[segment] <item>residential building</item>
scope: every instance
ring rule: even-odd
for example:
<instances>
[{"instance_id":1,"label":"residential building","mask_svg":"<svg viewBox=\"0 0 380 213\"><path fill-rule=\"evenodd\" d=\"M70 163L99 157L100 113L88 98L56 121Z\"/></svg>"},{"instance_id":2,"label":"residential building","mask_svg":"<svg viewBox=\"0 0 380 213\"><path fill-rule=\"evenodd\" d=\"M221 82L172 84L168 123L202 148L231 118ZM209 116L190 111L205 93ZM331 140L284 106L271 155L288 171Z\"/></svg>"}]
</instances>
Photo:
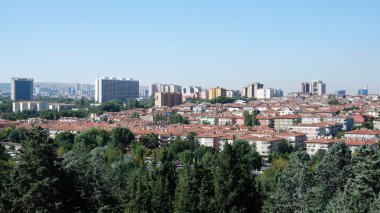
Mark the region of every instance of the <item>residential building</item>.
<instances>
[{"instance_id":1,"label":"residential building","mask_svg":"<svg viewBox=\"0 0 380 213\"><path fill-rule=\"evenodd\" d=\"M335 94L337 97L342 97L346 96L346 90L338 90L340 91L336 91Z\"/></svg>"},{"instance_id":2,"label":"residential building","mask_svg":"<svg viewBox=\"0 0 380 213\"><path fill-rule=\"evenodd\" d=\"M366 146L370 146L377 147L378 143L378 141L377 139L369 140L360 140L344 139L344 143L346 144L353 154L355 154L360 147L366 145Z\"/></svg>"},{"instance_id":3,"label":"residential building","mask_svg":"<svg viewBox=\"0 0 380 213\"><path fill-rule=\"evenodd\" d=\"M155 96L155 106L158 107L162 107L164 106L171 107L179 105L182 103L182 93L172 92L157 92Z\"/></svg>"},{"instance_id":4,"label":"residential building","mask_svg":"<svg viewBox=\"0 0 380 213\"><path fill-rule=\"evenodd\" d=\"M26 111L40 111L49 110L48 105L46 102L38 101L21 101L19 102L13 102L12 105L12 109L14 113Z\"/></svg>"},{"instance_id":5,"label":"residential building","mask_svg":"<svg viewBox=\"0 0 380 213\"><path fill-rule=\"evenodd\" d=\"M347 139L360 140L372 140L374 139L379 140L380 138L380 131L371 130L363 129L358 129L360 130L356 130L350 131L345 133L344 137Z\"/></svg>"},{"instance_id":6,"label":"residential building","mask_svg":"<svg viewBox=\"0 0 380 213\"><path fill-rule=\"evenodd\" d=\"M99 103L103 103L107 101L115 99L118 100L125 102L132 98L139 98L139 81L131 79L121 78L119 78L121 79L104 77L105 78L96 79L95 82L95 101Z\"/></svg>"},{"instance_id":7,"label":"residential building","mask_svg":"<svg viewBox=\"0 0 380 213\"><path fill-rule=\"evenodd\" d=\"M11 100L14 101L28 101L33 100L33 79L29 78L12 78L11 81Z\"/></svg>"},{"instance_id":8,"label":"residential building","mask_svg":"<svg viewBox=\"0 0 380 213\"><path fill-rule=\"evenodd\" d=\"M205 90L200 92L200 96L198 96L202 99L209 99L209 94L208 90Z\"/></svg>"},{"instance_id":9,"label":"residential building","mask_svg":"<svg viewBox=\"0 0 380 213\"><path fill-rule=\"evenodd\" d=\"M365 89L359 89L358 91L358 95L368 95L368 87L363 88Z\"/></svg>"},{"instance_id":10,"label":"residential building","mask_svg":"<svg viewBox=\"0 0 380 213\"><path fill-rule=\"evenodd\" d=\"M285 131L290 129L292 125L293 126L294 126L302 122L301 116L295 115L282 115L284 116L279 116L274 119L275 127L276 130L281 130Z\"/></svg>"},{"instance_id":11,"label":"residential building","mask_svg":"<svg viewBox=\"0 0 380 213\"><path fill-rule=\"evenodd\" d=\"M208 99L210 100L214 99L218 97L226 97L226 89L218 87L214 88L209 89L208 93L209 95L208 94Z\"/></svg>"},{"instance_id":12,"label":"residential building","mask_svg":"<svg viewBox=\"0 0 380 213\"><path fill-rule=\"evenodd\" d=\"M293 126L289 128L293 131L298 132L306 134L308 139L320 138L323 137L336 136L338 132L342 130L342 124L338 123L330 122L325 122L327 123L307 124L300 124Z\"/></svg>"},{"instance_id":13,"label":"residential building","mask_svg":"<svg viewBox=\"0 0 380 213\"><path fill-rule=\"evenodd\" d=\"M327 151L333 144L339 142L343 142L343 140L341 139L322 138L321 138L314 138L316 139L312 139L305 142L306 144L306 151L310 156L314 156L320 149L325 150Z\"/></svg>"},{"instance_id":14,"label":"residential building","mask_svg":"<svg viewBox=\"0 0 380 213\"><path fill-rule=\"evenodd\" d=\"M258 96L257 97L258 93L257 95L258 90L264 88L264 84L262 84L258 82L254 82L254 83L247 86L248 87L243 87L242 92L242 97L253 98L257 98Z\"/></svg>"},{"instance_id":15,"label":"residential building","mask_svg":"<svg viewBox=\"0 0 380 213\"><path fill-rule=\"evenodd\" d=\"M313 82L312 80L311 87L311 93L315 95L321 96L325 94L326 94L326 84L319 80L314 80Z\"/></svg>"},{"instance_id":16,"label":"residential building","mask_svg":"<svg viewBox=\"0 0 380 213\"><path fill-rule=\"evenodd\" d=\"M255 98L260 99L268 99L276 97L282 97L283 95L283 91L279 89L265 88L261 88L263 89L258 89L257 92L257 97Z\"/></svg>"},{"instance_id":17,"label":"residential building","mask_svg":"<svg viewBox=\"0 0 380 213\"><path fill-rule=\"evenodd\" d=\"M241 93L241 97L247 97L247 87L243 87Z\"/></svg>"},{"instance_id":18,"label":"residential building","mask_svg":"<svg viewBox=\"0 0 380 213\"><path fill-rule=\"evenodd\" d=\"M57 103L49 103L48 105L48 109L51 110L55 110L59 111L64 110L69 110L74 108L75 107L77 106L74 104Z\"/></svg>"},{"instance_id":19,"label":"residential building","mask_svg":"<svg viewBox=\"0 0 380 213\"><path fill-rule=\"evenodd\" d=\"M232 98L236 97L240 97L240 95L239 91L235 90L227 90L226 93L226 97Z\"/></svg>"},{"instance_id":20,"label":"residential building","mask_svg":"<svg viewBox=\"0 0 380 213\"><path fill-rule=\"evenodd\" d=\"M310 92L310 83L306 82L303 82L301 85L301 93L304 94L309 94Z\"/></svg>"},{"instance_id":21,"label":"residential building","mask_svg":"<svg viewBox=\"0 0 380 213\"><path fill-rule=\"evenodd\" d=\"M171 84L169 86L169 91L165 91L168 92L181 93L182 92L181 87L182 86Z\"/></svg>"},{"instance_id":22,"label":"residential building","mask_svg":"<svg viewBox=\"0 0 380 213\"><path fill-rule=\"evenodd\" d=\"M323 120L325 122L334 122L341 123L343 125L342 130L345 131L351 131L354 126L354 118L350 117L324 117Z\"/></svg>"},{"instance_id":23,"label":"residential building","mask_svg":"<svg viewBox=\"0 0 380 213\"><path fill-rule=\"evenodd\" d=\"M149 87L149 96L153 96L158 92L162 92L161 88L161 84L155 83L154 84L150 84Z\"/></svg>"}]
</instances>

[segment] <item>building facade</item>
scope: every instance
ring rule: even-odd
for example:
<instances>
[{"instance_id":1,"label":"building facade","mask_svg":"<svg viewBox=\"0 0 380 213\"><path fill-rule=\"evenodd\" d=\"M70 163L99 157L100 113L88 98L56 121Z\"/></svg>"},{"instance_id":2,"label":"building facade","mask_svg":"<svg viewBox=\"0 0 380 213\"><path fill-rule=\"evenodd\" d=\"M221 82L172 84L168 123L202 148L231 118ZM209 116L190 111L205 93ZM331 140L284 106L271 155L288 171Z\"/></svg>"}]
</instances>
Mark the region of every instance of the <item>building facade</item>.
<instances>
[{"instance_id":1,"label":"building facade","mask_svg":"<svg viewBox=\"0 0 380 213\"><path fill-rule=\"evenodd\" d=\"M254 82L254 83L242 88L242 97L251 98L257 98L258 96L258 90L264 88L264 84L262 84L258 82Z\"/></svg>"},{"instance_id":2,"label":"building facade","mask_svg":"<svg viewBox=\"0 0 380 213\"><path fill-rule=\"evenodd\" d=\"M368 87L363 88L365 89L359 89L358 91L358 95L368 95Z\"/></svg>"},{"instance_id":3,"label":"building facade","mask_svg":"<svg viewBox=\"0 0 380 213\"><path fill-rule=\"evenodd\" d=\"M313 82L312 80L311 87L311 93L314 95L322 96L322 95L326 94L326 84L319 80L314 80Z\"/></svg>"},{"instance_id":4,"label":"building facade","mask_svg":"<svg viewBox=\"0 0 380 213\"><path fill-rule=\"evenodd\" d=\"M218 87L214 88L209 89L208 93L209 95L208 94L208 99L210 100L214 99L218 97L226 97L226 89Z\"/></svg>"},{"instance_id":5,"label":"building facade","mask_svg":"<svg viewBox=\"0 0 380 213\"><path fill-rule=\"evenodd\" d=\"M33 79L29 78L12 78L11 81L11 100L16 101L28 101L33 100Z\"/></svg>"},{"instance_id":6,"label":"building facade","mask_svg":"<svg viewBox=\"0 0 380 213\"><path fill-rule=\"evenodd\" d=\"M49 108L47 103L46 102L36 101L22 101L18 102L13 102L12 105L12 109L14 113L26 111L41 111L48 110Z\"/></svg>"},{"instance_id":7,"label":"building facade","mask_svg":"<svg viewBox=\"0 0 380 213\"><path fill-rule=\"evenodd\" d=\"M179 105L182 103L182 93L170 92L159 92L155 94L155 106L158 107L162 107L164 106L171 107Z\"/></svg>"},{"instance_id":8,"label":"building facade","mask_svg":"<svg viewBox=\"0 0 380 213\"><path fill-rule=\"evenodd\" d=\"M107 101L115 99L115 100L119 100L125 102L132 98L139 98L139 81L131 79L121 78L122 79L113 78L109 78L105 77L105 78L96 79L95 82L95 101L99 103L103 103Z\"/></svg>"},{"instance_id":9,"label":"building facade","mask_svg":"<svg viewBox=\"0 0 380 213\"><path fill-rule=\"evenodd\" d=\"M301 85L301 93L304 94L309 94L310 92L310 83L306 82L303 82Z\"/></svg>"}]
</instances>

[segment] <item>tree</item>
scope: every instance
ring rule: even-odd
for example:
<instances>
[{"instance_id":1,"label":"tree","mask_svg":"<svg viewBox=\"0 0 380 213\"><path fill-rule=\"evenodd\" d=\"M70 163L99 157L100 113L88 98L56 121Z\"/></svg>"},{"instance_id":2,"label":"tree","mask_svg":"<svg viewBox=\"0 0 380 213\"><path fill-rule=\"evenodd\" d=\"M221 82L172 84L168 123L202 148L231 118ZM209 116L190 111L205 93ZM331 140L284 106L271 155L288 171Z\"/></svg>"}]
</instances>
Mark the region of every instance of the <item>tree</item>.
<instances>
[{"instance_id":1,"label":"tree","mask_svg":"<svg viewBox=\"0 0 380 213\"><path fill-rule=\"evenodd\" d=\"M19 143L25 140L26 140L27 134L28 131L24 128L20 128L16 129L16 128L12 130L8 136L8 141L12 142Z\"/></svg>"},{"instance_id":2,"label":"tree","mask_svg":"<svg viewBox=\"0 0 380 213\"><path fill-rule=\"evenodd\" d=\"M333 197L337 191L343 190L345 185L347 181L351 175L351 151L343 142L339 142L334 144L328 151L321 162L318 166L316 172L315 179L316 186L311 189L308 197L309 201L309 209L313 212L323 212L328 203Z\"/></svg>"},{"instance_id":3,"label":"tree","mask_svg":"<svg viewBox=\"0 0 380 213\"><path fill-rule=\"evenodd\" d=\"M70 132L62 132L57 134L56 133L55 138L54 138L58 146L63 147L66 151L70 151L72 149L74 142L75 138L75 134L74 134Z\"/></svg>"},{"instance_id":4,"label":"tree","mask_svg":"<svg viewBox=\"0 0 380 213\"><path fill-rule=\"evenodd\" d=\"M117 127L113 129L112 130L110 136L111 139L110 140L109 145L113 147L117 147L123 149L125 149L126 146L130 145L130 144L135 138L134 134L127 128Z\"/></svg>"},{"instance_id":5,"label":"tree","mask_svg":"<svg viewBox=\"0 0 380 213\"><path fill-rule=\"evenodd\" d=\"M283 172L279 176L276 188L274 192L270 198L272 202L266 206L267 212L282 212L286 213L295 212L306 212L307 208L307 203L306 196L309 190L313 184L313 178L312 174L310 170L306 164L304 152L299 151L291 155L288 169Z\"/></svg>"},{"instance_id":6,"label":"tree","mask_svg":"<svg viewBox=\"0 0 380 213\"><path fill-rule=\"evenodd\" d=\"M139 142L143 144L146 148L151 149L151 150L159 147L159 139L157 135L153 134L147 134L149 135L144 135L139 138Z\"/></svg>"},{"instance_id":7,"label":"tree","mask_svg":"<svg viewBox=\"0 0 380 213\"><path fill-rule=\"evenodd\" d=\"M186 118L184 118L179 114L174 114L169 117L170 124L187 124L189 123Z\"/></svg>"},{"instance_id":8,"label":"tree","mask_svg":"<svg viewBox=\"0 0 380 213\"><path fill-rule=\"evenodd\" d=\"M184 169L179 175L179 180L178 185L176 189L174 205L174 212L213 212L212 201L214 194L214 188L212 187L213 181L212 169L206 165L194 158L194 164L187 164Z\"/></svg>"},{"instance_id":9,"label":"tree","mask_svg":"<svg viewBox=\"0 0 380 213\"><path fill-rule=\"evenodd\" d=\"M102 104L99 108L101 111L112 112L118 112L122 110L123 108L123 103L121 101L117 100L112 100L108 101Z\"/></svg>"},{"instance_id":10,"label":"tree","mask_svg":"<svg viewBox=\"0 0 380 213\"><path fill-rule=\"evenodd\" d=\"M11 134L13 130L13 128L9 127L5 128L0 129L0 141L8 141L9 137L10 133Z\"/></svg>"},{"instance_id":11,"label":"tree","mask_svg":"<svg viewBox=\"0 0 380 213\"><path fill-rule=\"evenodd\" d=\"M378 181L380 178L380 150L374 148L374 147L365 146L360 148L352 160L352 166L354 177L350 178L342 191L340 192L332 199L327 207L326 212L368 212L380 191L380 182Z\"/></svg>"},{"instance_id":12,"label":"tree","mask_svg":"<svg viewBox=\"0 0 380 213\"><path fill-rule=\"evenodd\" d=\"M126 212L153 212L152 209L152 198L151 189L152 185L151 181L152 181L150 172L145 170L142 168L140 168L135 176L133 176L132 183L133 183L131 191L131 198L128 203L127 205Z\"/></svg>"},{"instance_id":13,"label":"tree","mask_svg":"<svg viewBox=\"0 0 380 213\"><path fill-rule=\"evenodd\" d=\"M331 99L328 101L328 104L332 106L335 105L340 105L341 103L335 98Z\"/></svg>"},{"instance_id":14,"label":"tree","mask_svg":"<svg viewBox=\"0 0 380 213\"><path fill-rule=\"evenodd\" d=\"M75 145L80 142L83 142L88 149L91 150L96 147L99 146L104 146L108 143L109 139L109 133L103 129L91 128L87 130L86 130L75 136L75 143L73 148L77 147Z\"/></svg>"},{"instance_id":15,"label":"tree","mask_svg":"<svg viewBox=\"0 0 380 213\"><path fill-rule=\"evenodd\" d=\"M159 166L154 167L154 169L151 173L151 177L152 184L150 189L151 197L150 204L151 202L151 210L147 212L173 212L173 205L175 193L177 179L176 166L174 162L174 154L172 150L168 148L162 148L159 159L161 163Z\"/></svg>"},{"instance_id":16,"label":"tree","mask_svg":"<svg viewBox=\"0 0 380 213\"><path fill-rule=\"evenodd\" d=\"M256 117L257 117L256 113L257 112L253 111L251 117L252 126L254 126L258 125L258 121Z\"/></svg>"},{"instance_id":17,"label":"tree","mask_svg":"<svg viewBox=\"0 0 380 213\"><path fill-rule=\"evenodd\" d=\"M137 99L131 98L133 99L130 99L128 100L126 105L126 109L130 110L131 109L139 108L140 106L140 105Z\"/></svg>"},{"instance_id":18,"label":"tree","mask_svg":"<svg viewBox=\"0 0 380 213\"><path fill-rule=\"evenodd\" d=\"M47 133L42 128L39 128L28 131L26 140L23 144L23 147L20 160L11 172L9 180L5 187L5 192L2 197L3 203L3 210L10 212L20 212L20 209L25 212L65 212L73 210L69 205L69 201L73 197L66 197L69 193L65 190L69 189L65 185L65 175L62 171L59 166L58 160L54 152L55 148L52 141L48 137Z\"/></svg>"},{"instance_id":19,"label":"tree","mask_svg":"<svg viewBox=\"0 0 380 213\"><path fill-rule=\"evenodd\" d=\"M79 142L77 148L72 150L65 155L63 161L64 169L69 175L69 177L72 181L72 187L80 197L77 200L77 204L80 210L84 212L93 212L112 211L116 205L115 199L112 194L106 186L106 183L103 176L106 172L106 148L102 147L97 147L90 151L85 146L83 142Z\"/></svg>"},{"instance_id":20,"label":"tree","mask_svg":"<svg viewBox=\"0 0 380 213\"><path fill-rule=\"evenodd\" d=\"M251 114L247 111L244 111L243 113L244 121L244 125L247 126L252 126L252 116L249 115Z\"/></svg>"},{"instance_id":21,"label":"tree","mask_svg":"<svg viewBox=\"0 0 380 213\"><path fill-rule=\"evenodd\" d=\"M215 194L214 205L218 212L256 212L260 210L259 201L259 197L255 185L255 177L253 173L252 163L250 155L251 149L247 141L236 140L232 145L226 144L223 149L219 154L215 170Z\"/></svg>"}]
</instances>

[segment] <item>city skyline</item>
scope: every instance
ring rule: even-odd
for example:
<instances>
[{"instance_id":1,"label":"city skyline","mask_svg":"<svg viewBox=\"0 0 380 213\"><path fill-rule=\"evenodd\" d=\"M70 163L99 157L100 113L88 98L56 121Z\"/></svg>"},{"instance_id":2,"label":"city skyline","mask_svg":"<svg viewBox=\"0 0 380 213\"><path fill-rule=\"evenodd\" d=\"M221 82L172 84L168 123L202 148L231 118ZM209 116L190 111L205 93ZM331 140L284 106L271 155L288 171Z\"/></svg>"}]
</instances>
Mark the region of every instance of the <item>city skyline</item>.
<instances>
[{"instance_id":1,"label":"city skyline","mask_svg":"<svg viewBox=\"0 0 380 213\"><path fill-rule=\"evenodd\" d=\"M380 93L380 86L377 82L376 74L380 73L380 30L379 15L380 1L369 1L365 4L353 1L325 1L311 2L293 1L287 2L277 1L269 3L256 1L248 2L204 2L200 1L168 3L164 1L148 3L111 1L106 3L70 1L63 3L45 1L17 3L9 1L0 3L4 9L0 15L0 23L2 27L0 43L3 49L0 53L0 82L8 82L11 77L32 77L37 82L66 82L93 83L95 78L105 76L129 77L139 80L143 86L158 82L185 85L199 85L209 88L220 86L230 89L239 89L244 85L257 81L264 82L268 87L281 88L287 93L299 90L300 82L319 79L326 82L328 94L344 88L350 94L356 94L358 89L368 86L371 93Z\"/></svg>"}]
</instances>

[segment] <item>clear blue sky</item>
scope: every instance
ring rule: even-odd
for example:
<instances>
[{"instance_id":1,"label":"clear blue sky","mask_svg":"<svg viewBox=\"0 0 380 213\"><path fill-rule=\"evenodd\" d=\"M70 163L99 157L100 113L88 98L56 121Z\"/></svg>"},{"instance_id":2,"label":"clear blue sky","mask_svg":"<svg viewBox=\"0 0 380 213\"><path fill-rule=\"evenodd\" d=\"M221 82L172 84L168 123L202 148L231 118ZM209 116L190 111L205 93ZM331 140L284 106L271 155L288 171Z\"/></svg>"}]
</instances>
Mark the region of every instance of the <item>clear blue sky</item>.
<instances>
[{"instance_id":1,"label":"clear blue sky","mask_svg":"<svg viewBox=\"0 0 380 213\"><path fill-rule=\"evenodd\" d=\"M0 0L0 82L9 82L11 77L33 77L36 82L70 82L93 83L95 78L103 76L126 77L137 79L144 85L155 82L174 83L183 85L196 84L207 87L219 85L231 89L237 89L251 82L258 81L262 82L268 87L281 88L288 92L298 90L301 81L317 79L327 82L328 92L333 92L338 89L346 89L352 93L367 85L372 93L380 93L380 0L328 0L308 1L304 0L240 1L206 0L174 1L81 0L47 1L31 0Z\"/></svg>"}]
</instances>

